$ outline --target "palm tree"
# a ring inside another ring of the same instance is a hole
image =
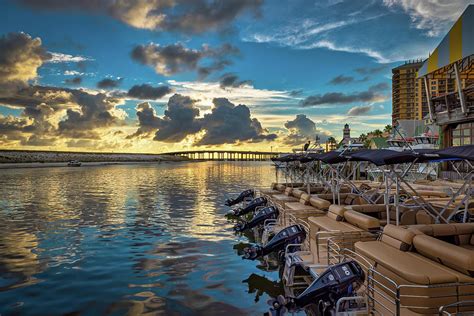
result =
[[[379,137],[383,135],[383,132],[379,129],[377,129],[372,132],[370,133],[374,136],[377,137]]]
[[[384,128],[384,133],[391,133],[393,127],[391,126],[393,125],[386,125]]]

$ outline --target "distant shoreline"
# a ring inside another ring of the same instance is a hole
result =
[[[93,153],[71,152],[36,151],[2,150],[0,150],[0,169],[11,168],[28,168],[51,167],[56,167],[67,166],[67,162],[73,160],[79,161],[84,165],[97,165],[120,164],[149,163],[169,162],[190,161],[186,158],[177,156],[156,154],[141,154],[111,153]]]
[[[59,168],[63,167],[68,168],[78,168],[76,167],[69,167],[66,162],[30,162],[26,163],[0,163],[0,170],[4,169],[37,168],[48,168],[55,167]],[[122,161],[114,162],[110,161],[104,162],[82,162],[81,167],[105,166],[120,165],[140,165],[169,163],[182,162],[190,162],[189,160],[177,161],[168,161],[165,160],[161,161]]]

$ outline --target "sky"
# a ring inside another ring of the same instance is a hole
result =
[[[341,140],[343,124],[349,123],[353,137],[391,123],[391,69],[409,60],[427,58],[471,1],[439,0],[287,0],[0,0],[0,149],[16,149],[155,153],[193,149],[275,150],[282,151],[298,147],[318,134],[322,142],[331,136]]]

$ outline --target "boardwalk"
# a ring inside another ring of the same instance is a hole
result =
[[[240,151],[218,150],[196,150],[194,151],[188,151],[174,152],[164,153],[164,155],[170,155],[186,157],[190,159],[197,160],[209,160],[232,161],[259,161],[270,160],[271,157],[276,157],[282,153],[276,152],[268,152],[246,151]]]

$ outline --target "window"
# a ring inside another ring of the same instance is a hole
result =
[[[474,123],[465,123],[458,125],[452,132],[453,147],[454,146],[458,146],[474,144]]]

